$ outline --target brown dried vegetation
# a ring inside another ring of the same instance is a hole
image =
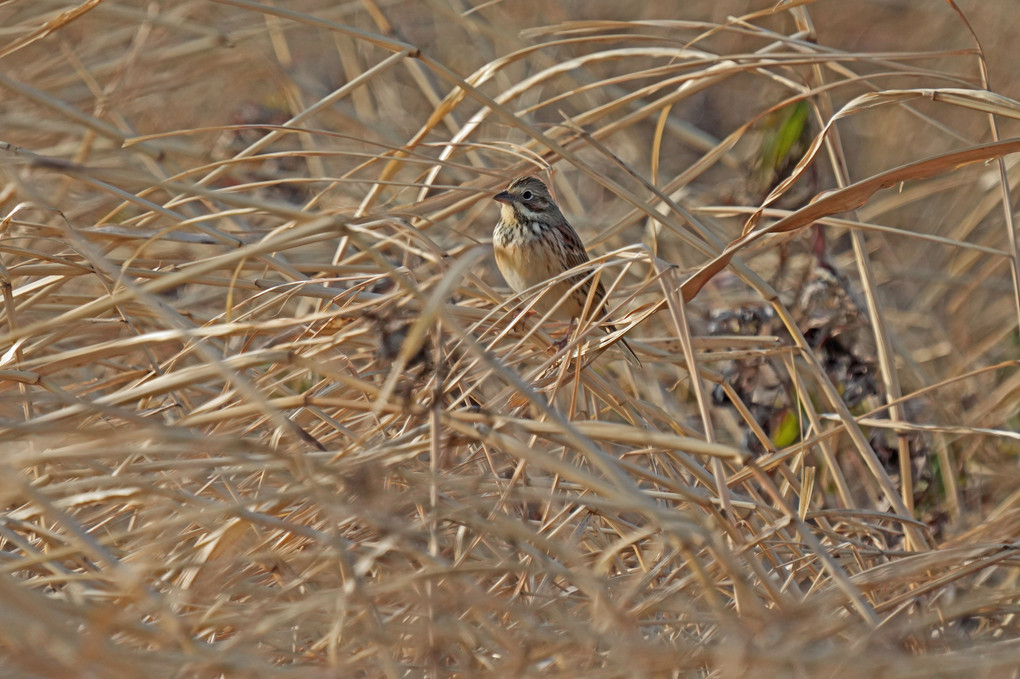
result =
[[[1020,369],[1017,237],[1011,216],[1019,150],[1011,0],[952,2],[500,2],[179,0],[0,2],[0,332],[0,442],[3,452],[0,641],[3,676],[462,677],[1018,676]],[[612,302],[614,322],[643,359],[635,369],[588,320],[566,341],[529,311],[539,291],[510,297],[488,254],[496,191],[514,175],[540,173],[587,244]]]

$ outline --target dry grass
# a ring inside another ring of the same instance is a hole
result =
[[[1017,676],[1020,519],[1017,241],[1010,209],[1020,172],[1011,0],[950,3],[686,3],[420,2],[415,0],[103,2],[0,2],[0,276],[3,282],[2,401],[3,500],[0,629],[3,676],[994,677]],[[528,313],[535,294],[510,297],[488,255],[496,189],[518,173],[542,173],[587,243],[643,367],[633,369],[589,321],[557,352],[557,328]]]

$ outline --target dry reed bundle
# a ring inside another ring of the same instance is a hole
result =
[[[690,2],[667,8],[590,3],[257,2],[229,0],[169,2],[0,3],[0,178],[3,349],[0,415],[4,456],[0,636],[5,676],[585,676],[1018,676],[1018,259],[1010,196],[1018,178],[1015,92],[1006,0],[957,7],[951,3]],[[510,296],[488,257],[496,190],[519,173],[542,174],[594,254],[592,270],[610,291],[614,320],[644,362],[630,367],[589,320],[559,346],[555,328],[530,313],[535,294]]]

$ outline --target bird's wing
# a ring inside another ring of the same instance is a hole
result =
[[[564,221],[556,226],[563,238],[565,245],[565,256],[567,267],[571,269],[589,262],[590,260],[578,235],[569,224]],[[597,286],[593,306],[599,316],[605,315],[607,308],[603,301],[605,297],[605,289],[600,279]],[[586,282],[578,289],[586,295],[589,293],[592,276],[591,271],[583,274],[579,274],[570,280],[571,284],[576,283],[583,278]]]

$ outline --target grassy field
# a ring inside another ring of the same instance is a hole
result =
[[[1013,214],[1020,148],[1015,0],[619,3],[608,0],[117,1],[0,1],[0,445],[2,464],[0,677],[1020,677],[1020,260]],[[543,177],[588,247],[619,333],[606,335],[590,317],[571,329],[532,310],[540,289],[512,295],[490,256],[496,192],[523,173]],[[614,343],[624,331],[642,366],[631,366]]]

